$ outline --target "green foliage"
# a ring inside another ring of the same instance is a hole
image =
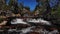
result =
[[[49,20],[51,19],[53,22],[59,22],[60,21],[60,6],[57,6],[53,8],[49,8],[50,6],[45,5],[48,4],[49,0],[36,0],[38,4],[38,5],[37,4],[35,10],[32,13],[35,13],[35,11],[37,11],[38,10],[39,11],[39,16],[43,16],[43,18],[45,18]],[[0,1],[1,5],[0,5],[0,9],[7,10],[7,9],[13,10],[15,12],[17,10],[18,11],[18,10],[21,10],[21,14],[23,14],[24,12],[22,12],[24,7],[27,10],[30,11],[30,7],[27,6],[23,6],[23,3],[21,3],[18,5],[18,2],[15,2],[15,0],[9,0],[9,5],[2,3],[1,0]],[[16,3],[16,5],[14,3]],[[59,5],[58,3],[57,5]],[[41,3],[40,3],[41,2]],[[47,7],[48,7],[48,8]],[[49,11],[49,12],[48,11]],[[48,13],[47,12],[48,12]],[[54,20],[55,19],[55,20]]]
[[[46,6],[46,4],[48,4],[49,0],[46,0],[45,2],[41,0],[36,0],[38,4],[38,5],[36,6],[36,8],[35,8],[35,12],[36,10],[39,10],[40,13],[40,17],[42,14],[43,18],[45,18],[46,20],[50,20],[51,22],[56,23],[58,22],[59,23],[60,22],[60,5],[58,3],[56,7],[53,8],[49,8],[50,6]],[[42,2],[42,4],[41,4],[42,6],[39,6],[40,3],[39,2]],[[47,9],[49,10],[47,11]],[[59,5],[59,6],[58,5]],[[48,8],[47,7],[48,7]],[[49,12],[48,11],[49,11]],[[48,12],[48,13],[47,13]],[[46,14],[45,13],[46,13]]]
[[[9,0],[9,6],[12,6],[14,1],[13,0]]]
[[[57,11],[59,12],[57,12],[60,17],[60,7],[58,7]]]

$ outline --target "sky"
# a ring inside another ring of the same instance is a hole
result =
[[[33,11],[35,8],[37,4],[36,0],[18,0],[18,3],[23,2],[24,2],[24,6],[29,6],[31,11]],[[52,7],[56,5],[58,1],[56,0],[50,0],[49,5],[50,3],[50,7]]]
[[[33,11],[35,8],[37,4],[36,0],[18,0],[18,3],[23,2],[24,6],[29,6],[31,11]],[[50,0],[49,5],[50,3],[50,7],[52,7],[56,5],[58,1],[59,0]],[[7,2],[8,4],[8,1]]]
[[[54,7],[58,2],[58,0],[50,0],[49,5],[50,3],[50,7]]]
[[[31,11],[34,10],[37,4],[36,0],[18,0],[18,3],[23,2],[24,6],[29,6]]]

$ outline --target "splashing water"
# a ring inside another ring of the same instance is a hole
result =
[[[19,23],[24,24],[28,24],[22,20],[24,19],[20,19],[16,18],[14,22],[12,21],[11,20],[11,24],[21,24]]]
[[[40,18],[41,19],[36,19],[38,20],[34,19],[28,20],[28,22],[36,23],[40,23],[48,25],[50,25],[52,24],[48,21],[44,20]]]

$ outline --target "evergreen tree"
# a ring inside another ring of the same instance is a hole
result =
[[[17,1],[19,0],[10,0],[9,2],[9,6],[12,8],[10,8],[14,14],[17,14],[18,12],[18,2]]]
[[[49,4],[49,0],[36,0],[38,4],[39,5],[37,5],[35,10],[39,10],[39,12],[41,16],[42,17],[47,20],[51,19],[49,17],[51,14],[51,9]]]

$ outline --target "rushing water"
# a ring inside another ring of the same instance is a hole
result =
[[[58,30],[56,29],[55,30],[49,31],[44,28],[43,26],[36,26],[35,24],[34,26],[29,26],[29,27],[23,28],[18,30],[18,28],[17,29],[15,28],[15,29],[11,29],[12,28],[8,29],[8,34],[10,33],[12,33],[12,34],[25,34],[30,32],[37,32],[41,34],[42,33],[42,34],[56,34],[56,33],[58,34],[59,33]],[[23,25],[27,25],[28,26],[28,25],[32,25],[30,23],[33,23],[34,24],[34,23],[38,25],[38,24],[48,25],[48,26],[52,24],[49,21],[44,20],[40,18],[39,19],[28,19],[25,21],[23,19],[20,18],[16,18],[16,19],[11,20],[11,24],[23,24]],[[37,24],[37,23],[39,23]],[[21,27],[22,25],[20,27]],[[28,22],[29,22],[29,23]],[[14,33],[13,32],[14,32]],[[15,33],[16,32],[16,33]]]
[[[49,21],[47,21],[40,18],[40,19],[27,19],[26,22],[25,21],[23,21],[23,19],[18,18],[14,19],[11,21],[11,24],[29,24],[31,22],[31,23],[35,23],[35,24],[38,23],[38,24],[41,24],[42,23],[43,25],[51,25],[51,23]],[[18,34],[25,34],[29,32],[33,32],[34,30],[32,30],[33,27],[34,29],[37,30],[35,32],[39,32],[39,33],[42,33],[45,34],[45,33],[49,33],[50,34],[55,32],[58,33],[58,30],[57,29],[50,32],[44,29],[42,27],[41,28],[39,28],[40,26],[38,27],[38,30],[34,28],[37,28],[37,26],[30,26],[31,27],[24,28],[20,30],[17,30],[17,29],[9,29],[8,31],[17,31],[17,32],[22,32]],[[29,22],[29,23],[28,22]],[[30,24],[31,25],[31,24]]]
[[[48,21],[44,20],[40,18],[41,19],[31,19],[27,21],[29,22],[36,23],[40,23],[46,25],[50,25],[52,24]]]
[[[37,19],[32,19],[26,20],[28,21],[26,22],[23,21],[23,19],[20,19],[16,18],[14,22],[14,20],[10,22],[12,23],[10,24],[20,24],[18,23],[25,24],[29,24],[27,23],[28,22],[36,23],[40,23],[48,25],[50,25],[52,24],[48,21],[41,19],[42,18],[35,20]]]
[[[15,20],[11,21],[11,24],[21,24],[19,23],[24,24],[28,24],[22,20],[24,19],[20,19],[16,18]]]

